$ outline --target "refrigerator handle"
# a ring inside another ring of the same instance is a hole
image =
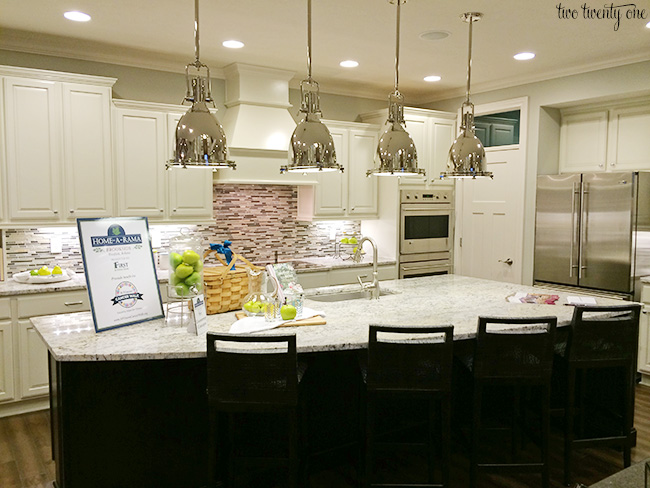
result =
[[[570,241],[570,249],[569,272],[569,277],[573,277],[573,272],[574,268],[578,268],[578,266],[574,264],[574,246],[576,239],[579,235],[576,223],[580,221],[576,217],[576,200],[578,193],[575,181],[572,185],[571,215],[571,229],[572,235]]]
[[[579,255],[578,278],[579,280],[583,278],[583,271],[586,270],[587,266],[583,265],[584,259],[584,241],[586,236],[587,214],[586,201],[588,192],[588,185],[582,181],[580,183],[580,208],[581,216],[580,214],[579,246],[578,251]]]

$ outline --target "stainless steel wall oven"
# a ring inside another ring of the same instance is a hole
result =
[[[400,278],[452,273],[453,225],[454,214],[453,209],[453,189],[433,189],[431,190],[401,190],[400,195],[400,245],[399,274]]]

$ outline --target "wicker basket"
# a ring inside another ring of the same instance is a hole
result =
[[[247,268],[251,268],[256,270],[263,269],[255,265],[242,256],[234,253],[232,259],[228,265],[215,251],[208,250],[204,255],[205,259],[211,252],[215,252],[215,256],[222,264],[222,266],[204,267],[203,272],[205,287],[204,291],[205,295],[207,314],[215,314],[234,310],[241,309],[244,302],[244,299],[249,292],[249,280]],[[232,268],[239,261],[239,264],[234,271]],[[246,268],[241,266],[242,262]]]

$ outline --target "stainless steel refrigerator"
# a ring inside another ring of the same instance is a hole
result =
[[[537,198],[534,277],[535,283],[547,283],[579,287],[622,295],[628,298],[638,300],[640,295],[639,277],[650,275],[650,173],[642,172],[623,173],[592,173],[539,176],[537,180]]]

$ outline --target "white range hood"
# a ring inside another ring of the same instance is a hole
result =
[[[218,183],[252,183],[297,185],[314,184],[315,180],[311,176],[292,173],[280,175],[280,166],[287,165],[289,142],[296,125],[289,111],[292,106],[289,102],[289,81],[293,78],[295,73],[288,71],[236,63],[224,67],[226,80],[225,101],[226,111],[221,120],[225,131],[230,157],[238,165],[236,170],[217,170],[214,181]]]

